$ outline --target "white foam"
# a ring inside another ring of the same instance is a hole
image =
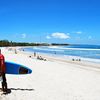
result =
[[[41,50],[50,51],[61,51],[61,52],[65,50],[53,49],[48,49],[44,48],[34,47],[33,49],[37,50]]]
[[[48,48],[59,48],[59,46],[48,46]]]
[[[83,48],[68,48],[66,45],[66,48],[61,46],[49,46],[47,47],[53,49],[57,49],[70,50],[86,50],[90,51],[88,50],[92,51],[97,50],[95,51],[100,51],[100,49],[95,49]]]

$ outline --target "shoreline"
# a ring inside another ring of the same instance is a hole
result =
[[[48,53],[35,52],[36,53],[38,54],[36,55],[40,55],[45,57],[50,58],[62,60],[64,61],[64,60],[68,62],[68,61],[72,61],[74,58],[74,62],[78,62],[79,59],[81,62],[85,62],[95,64],[100,64],[100,60],[98,59],[88,58],[77,56],[65,55],[51,54]],[[32,54],[33,54],[35,53],[33,52],[29,51],[21,51],[23,53]],[[19,51],[20,52],[20,50],[16,49]],[[25,48],[24,46],[23,49]],[[21,48],[21,47],[20,46],[20,48]],[[50,56],[51,57],[49,57],[49,56]]]
[[[98,62],[96,62],[90,61],[93,60],[95,59],[90,59],[91,60],[89,61],[85,59],[89,59],[87,58],[84,58],[76,56],[68,56],[70,55],[66,56],[63,56],[54,54],[53,56],[53,54],[41,53],[36,53],[36,57],[34,57],[34,52],[33,52],[18,50],[22,48],[23,49],[26,47],[13,47],[14,50],[11,51],[12,52],[14,53],[16,51],[14,51],[16,49],[18,54],[22,54],[28,56],[28,57],[33,59],[37,59],[37,56],[41,56],[44,60],[45,59],[49,61],[53,61],[54,62],[68,64],[66,63],[78,65],[83,67],[83,69],[86,68],[88,69],[89,68],[93,70],[98,70],[96,71],[100,70],[100,63]],[[73,60],[74,58],[74,62]]]
[[[56,51],[54,49],[54,53],[47,53],[37,52],[37,54],[48,55],[58,57],[64,58],[63,57],[67,60],[67,58],[70,59],[75,59],[76,60],[81,59],[83,61],[96,63],[100,64],[100,59],[98,58],[91,58],[79,56],[70,55],[66,55],[62,54],[64,55],[60,54],[56,54]],[[77,50],[77,49],[81,50],[81,47],[80,49],[78,48],[66,48],[64,49]],[[100,51],[100,49],[82,49],[85,50],[96,50]],[[33,53],[37,51],[28,51],[28,50],[25,52],[30,52]],[[22,47],[23,49],[27,47]],[[58,47],[54,47],[52,48],[57,48]],[[51,48],[53,47],[49,47]],[[38,49],[38,48],[37,47],[37,49]],[[58,51],[59,51],[59,50],[58,49]]]

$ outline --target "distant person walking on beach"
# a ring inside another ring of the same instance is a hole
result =
[[[17,54],[17,50],[15,48],[15,54]]]
[[[6,71],[5,64],[5,59],[3,55],[1,53],[1,48],[0,50],[0,77],[2,80],[1,79],[2,85],[2,90],[3,92],[7,92],[7,85],[5,72]]]
[[[36,52],[34,52],[34,57],[36,57]]]

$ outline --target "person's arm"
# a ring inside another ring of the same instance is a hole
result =
[[[2,74],[3,73],[5,72],[5,66],[3,58],[1,61],[1,76]]]

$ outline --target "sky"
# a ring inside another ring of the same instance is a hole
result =
[[[5,39],[10,41],[21,42],[38,42],[57,43],[61,43],[80,44],[95,44],[100,45],[100,0],[0,0],[0,40],[4,40]]]

